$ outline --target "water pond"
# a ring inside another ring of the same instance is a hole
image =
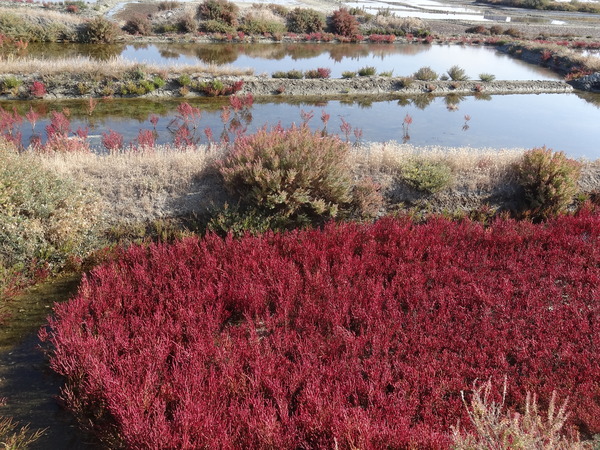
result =
[[[328,131],[344,135],[343,124],[348,122],[353,128],[349,133],[349,140],[356,141],[355,128],[361,141],[406,141],[419,146],[465,146],[481,148],[531,148],[545,145],[556,150],[561,150],[573,157],[600,158],[600,127],[600,95],[555,94],[534,95],[458,96],[437,97],[426,95],[409,98],[344,98],[326,101],[318,99],[298,101],[256,102],[246,114],[232,114],[224,125],[221,114],[225,99],[191,99],[187,101],[201,110],[201,117],[194,123],[196,136],[202,142],[206,142],[205,128],[210,128],[215,140],[226,130],[233,137],[235,126],[251,132],[265,125],[300,123],[312,115],[309,124],[316,129],[322,129],[321,114],[329,114]],[[123,135],[125,143],[134,142],[141,130],[154,130],[150,119],[155,114],[158,142],[172,142],[176,125],[177,107],[183,100],[102,100],[91,115],[86,114],[86,102],[39,102],[18,104],[18,109],[23,115],[31,106],[45,117],[39,120],[34,131],[41,134],[48,123],[49,111],[66,109],[70,115],[72,128],[89,127],[89,140],[95,148],[101,149],[102,134],[112,129]],[[31,127],[25,122],[22,127],[25,143],[31,135]],[[407,115],[413,120],[407,130],[404,121]],[[5,103],[0,106],[12,109],[13,103]]]
[[[376,67],[378,72],[392,72],[397,76],[410,76],[421,67],[429,66],[439,74],[444,74],[453,64],[462,67],[470,78],[475,79],[482,73],[491,73],[499,80],[543,80],[560,79],[560,76],[548,69],[515,59],[492,48],[477,46],[406,44],[347,44],[315,43],[245,44],[236,43],[186,44],[142,44],[103,46],[79,44],[29,45],[28,56],[48,58],[83,56],[104,60],[114,57],[160,65],[195,64],[206,64],[227,65],[239,68],[252,68],[256,74],[297,69],[303,71],[320,67],[331,68],[331,77],[340,78],[345,71],[355,71],[367,66]]]

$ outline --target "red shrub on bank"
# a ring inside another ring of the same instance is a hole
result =
[[[32,97],[37,98],[41,98],[45,96],[47,92],[46,90],[46,86],[42,82],[38,81],[34,81],[30,87],[30,93]]]
[[[359,26],[357,18],[354,15],[350,14],[348,10],[344,8],[340,8],[339,10],[334,11],[331,17],[331,21],[330,26],[333,32],[334,33],[342,36],[351,37],[358,33]]]
[[[406,220],[383,220],[373,225],[328,225],[324,230],[223,240],[214,236],[126,250],[120,260],[97,269],[83,283],[77,298],[56,306],[48,337],[53,345],[51,365],[69,381],[62,397],[77,413],[93,412],[93,424],[104,433],[111,426],[129,448],[446,448],[451,443],[450,428],[460,418],[462,426],[469,426],[459,391],[470,389],[475,379],[510,379],[508,406],[523,404],[526,390],[534,391],[547,403],[555,389],[559,398],[570,397],[571,422],[587,433],[600,433],[600,319],[600,216],[586,213],[576,217],[563,217],[543,225],[500,220],[487,229],[476,223],[435,220],[417,226]]]

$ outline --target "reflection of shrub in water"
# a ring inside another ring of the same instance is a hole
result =
[[[459,103],[465,99],[465,97],[461,95],[455,94],[449,94],[444,97],[444,101],[447,107],[457,107]]]
[[[476,92],[474,96],[474,97],[476,100],[487,101],[491,101],[492,99],[492,95],[486,93],[480,92]]]
[[[273,60],[280,60],[286,57],[289,53],[288,48],[289,44],[274,45],[269,43],[265,44],[239,44],[238,49],[240,53],[252,57]]]
[[[363,45],[349,44],[335,44],[334,46],[330,47],[329,51],[330,59],[336,62],[341,62],[343,58],[352,58],[365,57],[369,55],[370,49],[369,47]]]
[[[289,53],[293,60],[306,59],[318,56],[322,54],[325,50],[323,44],[308,44],[301,43],[290,45],[287,49]]]
[[[66,43],[45,43],[41,44],[37,43],[30,43],[28,46],[24,55],[31,58],[57,58],[89,57],[93,59],[102,61],[115,58],[122,54],[125,48],[123,44],[86,45]]]
[[[203,45],[196,47],[195,52],[196,57],[206,64],[217,64],[219,65],[233,63],[239,58],[239,46],[232,44],[209,44],[207,45]]]
[[[415,96],[412,101],[413,105],[418,108],[422,110],[423,110],[431,104],[435,98],[435,96],[433,95],[427,94],[423,94],[421,95]]]

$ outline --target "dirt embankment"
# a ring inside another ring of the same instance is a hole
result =
[[[375,96],[380,95],[391,95],[410,96],[422,94],[445,95],[458,94],[462,95],[477,94],[519,94],[562,93],[573,92],[574,88],[564,81],[495,81],[491,82],[471,81],[416,81],[403,78],[374,76],[349,79],[278,79],[255,76],[204,77],[200,75],[191,75],[191,85],[184,88],[180,83],[179,74],[172,74],[165,78],[164,86],[145,92],[136,90],[137,85],[141,90],[143,86],[149,86],[150,81],[136,82],[128,81],[124,82],[88,80],[79,78],[62,77],[60,82],[54,81],[46,84],[46,93],[38,98],[49,99],[64,99],[112,97],[128,98],[133,97],[194,97],[208,95],[198,86],[214,84],[218,82],[226,86],[232,86],[235,82],[243,81],[240,94],[250,93],[256,97],[277,96],[313,96],[336,97],[347,95]],[[32,89],[33,84],[38,78],[34,75],[23,77],[21,86],[17,91],[5,92],[0,98],[6,100],[17,100],[33,96]]]
[[[362,95],[396,94],[407,95],[416,95],[426,93],[430,93],[438,95],[483,93],[488,94],[508,94],[557,93],[572,92],[574,88],[562,81],[497,81],[484,83],[480,81],[407,81],[403,78],[373,76],[375,77],[360,77],[352,79],[304,79],[298,80],[253,78],[246,80],[241,92],[247,92],[259,96],[276,95],[280,94],[297,96],[314,95],[337,95],[341,94]]]

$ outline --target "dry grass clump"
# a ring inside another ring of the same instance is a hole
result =
[[[21,427],[10,418],[0,416],[0,443],[4,449],[11,450],[19,450],[28,448],[44,434],[45,430],[41,430],[31,431],[27,425]]]
[[[507,385],[505,379],[502,399],[499,403],[493,400],[491,379],[474,389],[471,401],[467,402],[462,391],[462,398],[475,431],[469,434],[462,434],[458,426],[453,429],[454,447],[457,450],[490,449],[557,450],[575,450],[592,449],[594,444],[587,442],[581,442],[576,432],[565,434],[563,427],[569,415],[566,410],[567,406],[567,399],[558,408],[555,392],[553,392],[546,412],[542,413],[539,408],[536,395],[528,392],[523,413],[511,412],[505,409]]]
[[[59,23],[67,25],[78,25],[84,23],[85,19],[80,16],[74,14],[64,13],[57,11],[44,9],[30,8],[20,11],[17,9],[12,8],[0,7],[0,16],[15,16],[30,23],[40,25],[47,25],[53,23]]]
[[[183,151],[164,146],[148,151],[120,153],[105,156],[89,153],[80,153],[40,155],[42,165],[56,173],[70,177],[88,186],[100,196],[109,207],[106,212],[108,223],[114,224],[127,221],[152,220],[161,217],[172,217],[186,212],[197,211],[217,200],[223,189],[209,169],[213,160],[220,155],[222,150],[214,147],[209,152],[204,146]]]
[[[258,6],[253,5],[249,7],[242,10],[242,15],[244,19],[249,18],[256,21],[267,22],[271,22],[278,23],[285,26],[285,18],[275,13],[270,9]]]
[[[426,22],[421,19],[409,17],[405,18],[399,17],[392,15],[379,14],[374,17],[373,21],[376,26],[385,28],[386,29],[400,30],[405,33],[418,33],[418,32],[429,28]]]
[[[429,163],[442,164],[449,167],[457,180],[473,188],[489,188],[515,176],[514,165],[523,155],[525,149],[509,149],[503,150],[462,147],[457,148],[436,146],[426,147],[418,147],[408,144],[402,144],[395,142],[373,143],[352,153],[353,165],[368,174],[372,174],[376,172],[394,174],[401,172],[402,168],[408,164],[412,164],[415,160]]]
[[[55,59],[19,58],[7,57],[9,58],[0,58],[0,73],[15,74],[27,74],[36,73],[40,75],[55,75],[67,73],[71,74],[107,76],[121,78],[125,72],[135,68],[142,70],[147,73],[164,73],[167,67],[159,65],[142,64],[120,58],[114,58],[107,61],[99,61],[84,57]],[[174,65],[168,67],[168,71],[172,73],[199,73],[214,76],[229,76],[252,75],[254,70],[245,68],[240,69],[228,66],[204,65]]]
[[[600,71],[600,58],[590,55],[582,55],[579,51],[560,45],[547,43],[541,44],[521,42],[519,44],[532,51],[543,52],[549,52],[553,57],[562,58],[570,60],[572,64],[580,66],[594,72]]]

